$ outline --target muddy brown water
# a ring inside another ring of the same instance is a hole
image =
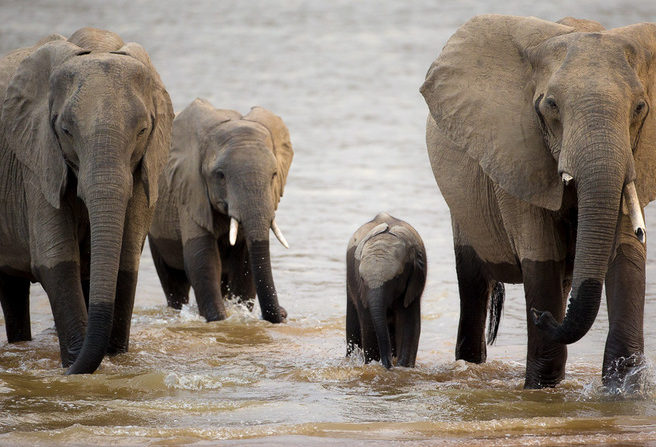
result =
[[[471,365],[452,360],[459,308],[448,211],[433,181],[424,144],[425,105],[418,91],[427,68],[456,28],[474,14],[490,12],[529,15],[555,20],[568,15],[596,19],[609,27],[656,20],[656,6],[650,1],[529,2],[444,1],[420,0],[414,2],[281,0],[230,2],[197,1],[82,1],[73,2],[0,0],[0,53],[31,44],[52,31],[68,35],[84,24],[110,29],[145,46],[167,87],[178,112],[197,96],[209,99],[215,106],[245,112],[256,103],[277,112],[288,124],[296,154],[276,219],[292,247],[287,251],[272,240],[274,275],[280,297],[290,316],[286,324],[274,326],[234,304],[226,321],[207,324],[198,317],[194,304],[178,312],[167,308],[147,247],[143,255],[133,320],[130,353],[106,359],[94,375],[66,377],[59,365],[58,346],[46,297],[38,285],[32,286],[33,341],[9,346],[0,327],[0,445],[358,445],[388,443],[408,445],[656,445],[656,394],[653,364],[656,360],[656,248],[649,238],[645,330],[648,365],[644,392],[637,396],[611,396],[601,390],[600,369],[608,321],[604,307],[588,336],[570,347],[566,379],[556,390],[524,391],[525,321],[521,286],[509,286],[497,344],[489,348],[487,364]],[[345,247],[353,231],[383,209],[413,224],[425,240],[429,263],[417,368],[386,371],[378,364],[363,365],[360,359],[344,359]],[[646,209],[648,232],[656,220],[653,204]]]

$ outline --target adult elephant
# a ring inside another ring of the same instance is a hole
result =
[[[168,156],[173,113],[170,99],[145,50],[136,43],[125,44],[117,34],[85,27],[68,39],[54,34],[30,48],[16,50],[0,60],[0,206],[0,298],[4,313],[8,342],[30,340],[29,281],[39,281],[49,297],[58,336],[63,367],[69,366],[68,373],[90,373],[96,370],[106,353],[114,354],[127,351],[139,260],[158,194],[158,179]]]
[[[271,269],[269,247],[269,230],[272,229],[282,244],[288,246],[275,221],[275,214],[293,157],[293,152],[287,128],[279,117],[261,107],[253,107],[245,117],[235,111],[215,109],[207,100],[197,99],[175,117],[170,160],[160,183],[160,196],[149,238],[151,251],[169,306],[179,309],[188,299],[189,287],[193,287],[200,314],[209,321],[226,319],[223,296],[232,295],[252,306],[257,293],[264,320],[279,324],[286,316],[285,310],[279,306]]]
[[[528,343],[525,388],[555,386],[564,376],[567,344],[576,342],[588,332],[597,315],[605,281],[610,326],[605,349],[602,374],[605,385],[619,386],[643,360],[643,320],[645,285],[645,257],[643,207],[654,198],[656,190],[656,114],[649,109],[656,101],[656,25],[644,23],[605,31],[598,23],[568,18],[556,23],[532,18],[486,15],[473,18],[454,33],[429,71],[421,90],[430,110],[427,126],[427,147],[436,181],[451,211],[461,309],[455,357],[472,362],[483,362],[486,358],[484,331],[488,302],[501,282],[524,283],[528,329]],[[565,307],[570,290],[572,299],[566,312]]]

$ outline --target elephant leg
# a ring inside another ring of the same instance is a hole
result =
[[[208,234],[186,241],[183,246],[184,265],[187,275],[194,290],[200,314],[208,321],[222,320],[226,318],[226,313],[221,292],[221,262],[216,241],[213,235]]]
[[[362,343],[360,327],[360,322],[358,317],[358,313],[353,301],[354,298],[351,293],[348,286],[347,289],[346,320],[346,356],[350,356],[356,347],[362,349]]]
[[[405,367],[414,367],[416,359],[421,328],[420,299],[414,299],[407,308],[403,307],[402,302],[399,302],[396,314],[396,339],[395,343],[397,346],[397,365]]]
[[[637,386],[640,374],[632,374],[644,364],[644,344],[643,331],[645,280],[645,266],[646,252],[644,247],[636,239],[636,243],[624,243],[619,245],[615,257],[610,264],[606,277],[606,289],[609,323],[609,330],[606,342],[603,364],[603,382],[605,386],[629,389]]]
[[[165,262],[159,251],[156,241],[149,237],[149,244],[153,261],[159,278],[166,297],[168,306],[180,310],[183,304],[187,304],[189,300],[190,283],[184,270],[180,270],[169,266]]]
[[[487,309],[491,288],[491,282],[484,271],[484,263],[478,256],[471,247],[455,245],[456,267],[460,299],[460,315],[456,345],[456,360],[460,359],[474,363],[482,363],[486,361],[485,325],[487,313]]]
[[[6,274],[0,273],[0,302],[4,315],[7,338],[9,343],[31,340],[31,331],[29,305],[29,295],[30,283],[28,279],[14,277]]]
[[[525,381],[524,388],[533,389],[556,386],[564,377],[567,354],[567,348],[564,344],[547,341],[542,333],[534,324],[530,314],[532,308],[545,309],[551,312],[556,320],[561,321],[564,316],[568,289],[565,277],[565,262],[549,261],[540,262],[523,260],[521,264],[526,302],[527,327],[528,335]]]
[[[69,367],[77,357],[84,341],[87,323],[87,314],[80,276],[80,268],[78,262],[66,261],[58,264],[51,268],[43,267],[37,268],[37,276],[48,296],[50,303],[59,340],[62,364],[63,367]]]
[[[143,182],[134,180],[133,194],[128,203],[126,213],[117,281],[112,328],[108,350],[108,354],[112,355],[127,352],[129,347],[129,337],[141,254],[154,212],[154,208],[149,208]]]
[[[256,287],[250,267],[250,263],[246,243],[242,242],[231,248],[228,256],[222,260],[222,265],[229,263],[230,267],[230,271],[227,277],[227,289],[231,295],[235,297],[239,303],[245,304],[249,311],[253,310],[256,294]]]

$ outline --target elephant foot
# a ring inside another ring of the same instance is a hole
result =
[[[602,378],[602,382],[607,392],[613,395],[619,395],[634,394],[644,389],[646,377],[645,372],[647,367],[643,353],[637,353],[630,356],[617,358],[604,368],[604,373]]]

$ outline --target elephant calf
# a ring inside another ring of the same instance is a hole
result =
[[[388,369],[392,367],[392,356],[397,357],[397,366],[414,367],[420,334],[420,301],[426,278],[426,255],[422,239],[412,226],[385,213],[380,213],[374,219],[360,227],[349,241],[347,252],[347,304],[346,327],[347,357],[357,346],[363,350],[366,362],[378,359]]]
[[[149,237],[150,246],[155,265],[169,305],[178,309],[188,301],[189,286],[193,287],[200,314],[209,321],[226,319],[223,296],[232,295],[252,306],[257,292],[264,319],[274,323],[282,322],[287,312],[279,305],[271,270],[269,248],[269,230],[272,229],[282,244],[287,247],[287,242],[277,226],[274,217],[285,184],[293,153],[288,130],[281,119],[264,108],[254,106],[245,117],[232,110],[219,110],[203,99],[196,99],[174,119],[171,156],[161,180],[160,195]]]

